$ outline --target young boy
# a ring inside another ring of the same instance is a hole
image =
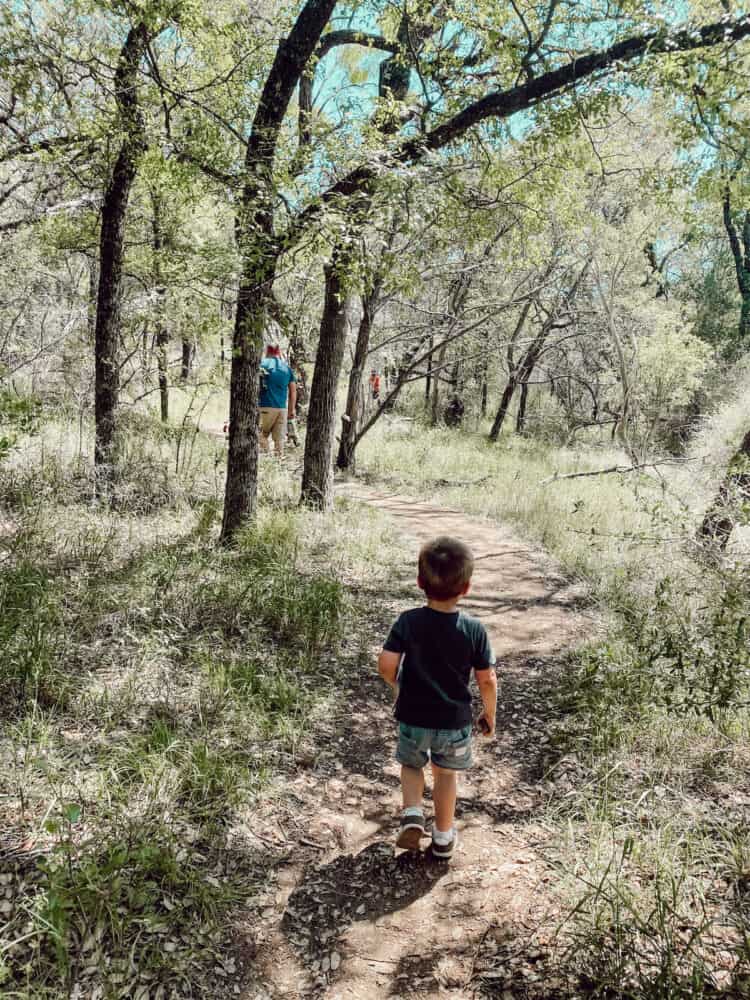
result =
[[[426,828],[422,806],[425,764],[430,760],[433,776],[434,821],[432,835],[432,852],[438,858],[449,859],[458,845],[454,823],[457,772],[471,765],[472,709],[470,687],[471,671],[475,672],[484,708],[478,724],[487,739],[495,735],[497,688],[494,659],[486,631],[479,621],[456,610],[460,600],[469,590],[473,567],[473,554],[461,541],[443,536],[426,543],[420,551],[417,583],[427,597],[427,606],[404,612],[392,627],[377,661],[380,675],[397,693],[395,716],[399,723],[399,740],[396,758],[401,764],[403,810],[397,847],[417,851]]]

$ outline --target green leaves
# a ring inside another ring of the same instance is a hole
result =
[[[69,803],[64,808],[63,815],[67,823],[71,825],[74,825],[78,823],[82,814],[82,808],[79,804]]]

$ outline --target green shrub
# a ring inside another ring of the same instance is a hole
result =
[[[0,705],[17,709],[30,702],[46,707],[64,702],[68,691],[68,682],[58,665],[58,647],[60,638],[60,614],[52,581],[43,570],[29,562],[23,561],[15,565],[6,566],[0,574]]]
[[[310,700],[304,689],[300,672],[280,659],[269,656],[263,664],[248,660],[219,660],[213,657],[204,659],[204,668],[212,700],[239,702],[244,708],[249,710],[252,721],[264,732],[275,728],[280,721],[299,720],[309,706]]]
[[[578,669],[566,692],[591,729],[607,726],[607,720],[624,713],[636,716],[645,706],[661,708],[671,714],[704,716],[716,723],[750,704],[750,580],[744,571],[726,569],[715,586],[703,595],[704,603],[696,608],[688,595],[669,578],[662,579],[655,588],[651,605],[634,599],[626,609],[619,628],[607,642],[582,651]]]
[[[258,626],[267,631],[270,646],[281,644],[295,650],[303,650],[308,663],[315,658],[323,647],[336,641],[342,633],[346,607],[345,591],[342,583],[324,572],[308,575],[301,568],[298,515],[287,512],[269,511],[255,524],[244,529],[240,536],[237,553],[229,556],[221,565],[221,574],[202,588],[195,612],[205,628],[211,622],[230,633],[257,632]]]
[[[297,516],[293,513],[271,509],[263,511],[259,514],[258,520],[244,528],[239,535],[237,545],[241,564],[254,571],[285,571],[295,564],[299,545],[299,521]]]
[[[676,870],[659,863],[643,871],[632,860],[633,840],[629,838],[602,874],[585,879],[590,886],[578,901],[573,912],[574,923],[567,928],[568,944],[567,964],[576,971],[586,996],[603,1000],[706,1000],[710,997],[746,996],[750,973],[750,954],[744,941],[748,929],[733,925],[736,917],[728,910],[720,914],[705,898],[687,863]]]
[[[65,805],[56,819],[47,822],[48,830],[57,836],[56,848],[34,876],[17,887],[26,894],[23,906],[15,907],[16,916],[6,928],[6,987],[28,985],[38,997],[47,987],[57,995],[67,995],[74,983],[82,984],[87,995],[97,987],[103,996],[135,996],[141,987],[193,990],[197,967],[218,954],[218,920],[237,895],[230,882],[206,876],[204,857],[179,842],[177,835],[155,819],[100,832],[81,842],[83,819],[79,805]]]
[[[0,388],[0,462],[17,442],[19,436],[33,433],[37,426],[41,415],[41,401],[35,396],[20,397],[10,390]]]
[[[240,804],[250,787],[250,774],[246,765],[236,754],[211,748],[204,740],[190,746],[180,761],[177,798],[192,818],[206,820],[214,816],[221,821],[227,821],[233,809]]]

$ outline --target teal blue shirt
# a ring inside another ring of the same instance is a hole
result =
[[[297,380],[291,367],[278,357],[268,357],[261,360],[261,368],[266,372],[265,376],[261,376],[261,388],[259,404],[261,408],[277,408],[282,409],[287,407],[288,395],[288,385]]]

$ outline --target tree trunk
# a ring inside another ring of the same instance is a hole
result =
[[[181,380],[183,383],[188,381],[191,375],[194,352],[194,343],[189,339],[183,337],[182,344],[181,371]],[[222,364],[224,359],[223,338],[222,334],[221,348],[222,354]]]
[[[161,201],[157,192],[153,191],[151,196],[153,216],[152,220],[153,230],[153,273],[156,302],[156,325],[155,346],[156,350],[161,419],[163,423],[167,423],[169,419],[168,349],[169,341],[169,332],[165,320],[165,304],[166,290],[162,278],[161,255],[164,245],[164,238],[162,226]]]
[[[99,275],[98,262],[94,256],[89,262],[89,285],[87,319],[87,326],[90,343],[95,345]]]
[[[334,253],[334,257],[325,270],[325,298],[308,411],[301,498],[303,505],[328,511],[333,506],[333,475],[332,458],[335,434],[335,410],[337,385],[343,362],[347,328],[347,299],[345,291],[344,261],[340,254]]]
[[[431,398],[432,386],[432,377],[431,373],[432,365],[432,356],[428,362],[427,373],[425,379],[425,409],[429,406]],[[431,335],[429,342],[429,346],[431,350],[434,345],[434,337]]]
[[[735,224],[732,212],[730,187],[727,183],[724,190],[723,201],[723,218],[735,266],[738,288],[741,298],[741,309],[738,333],[738,354],[750,348],[750,209],[744,213],[741,237]]]
[[[539,358],[547,334],[544,330],[535,340],[533,345],[523,360],[519,377],[521,389],[515,429],[517,434],[522,435],[525,431],[528,396],[528,384]]]
[[[489,341],[490,335],[488,329],[484,336],[484,341],[483,354],[480,361],[479,377],[481,397],[480,406],[480,413],[482,419],[486,418],[488,401],[488,386],[489,348]]]
[[[365,184],[355,202],[350,202],[345,236],[334,250],[326,275],[325,304],[310,396],[301,503],[328,510],[333,504],[333,474],[331,459],[335,437],[335,395],[343,359],[346,335],[347,303],[344,285],[351,249],[364,231],[372,204],[371,185]],[[402,17],[398,34],[399,55],[384,60],[380,65],[379,98],[398,102],[407,98],[411,78],[410,64],[414,59],[414,49],[434,31],[433,19],[428,17],[428,23],[416,22],[405,13]],[[360,340],[368,346],[374,308],[383,280],[382,274],[376,274],[373,286],[373,300],[370,307],[366,307],[359,333],[354,365],[349,384],[346,415],[351,419],[344,421],[337,461],[338,468],[346,468],[352,465],[357,442],[359,438],[354,417],[367,347],[361,348]],[[376,126],[382,134],[393,134],[401,127],[399,118],[390,114],[382,116],[383,107],[376,109]],[[304,131],[306,126],[301,115],[303,144],[309,137]],[[391,246],[398,227],[394,224],[389,245]],[[305,83],[304,100],[309,103],[309,93]]]
[[[149,39],[145,26],[140,24],[130,30],[122,50],[115,80],[115,93],[124,134],[123,141],[102,203],[98,286],[95,337],[95,463],[97,492],[102,493],[115,478],[116,457],[115,452],[116,417],[119,398],[119,362],[120,312],[125,218],[131,189],[142,157],[146,149],[145,125],[138,105],[136,87],[139,64]]]
[[[375,310],[379,293],[379,282],[369,294],[362,296],[362,316],[359,326],[352,368],[349,379],[345,416],[342,420],[341,435],[336,465],[338,469],[354,471],[357,432],[361,416],[362,386],[365,365],[368,352]]]
[[[498,410],[494,419],[492,427],[489,434],[489,440],[493,442],[497,441],[518,383],[515,375],[511,374],[504,390]]]
[[[433,379],[432,394],[430,412],[430,423],[433,428],[439,424],[440,385],[440,380],[439,373],[442,367],[444,360],[446,351],[446,347],[442,346],[438,352]],[[434,356],[430,356],[430,369],[433,366]]]
[[[528,382],[524,381],[521,385],[519,403],[516,419],[516,423],[515,430],[517,435],[523,435],[525,431],[526,414],[528,395]]]
[[[711,509],[706,513],[699,532],[702,538],[715,542],[723,552],[726,548],[735,525],[734,505],[750,503],[750,430],[745,436],[738,450],[732,458]]]
[[[245,152],[244,170],[245,184],[235,222],[235,233],[242,257],[242,267],[235,319],[230,387],[230,420],[224,514],[220,542],[229,545],[242,524],[256,513],[257,491],[259,366],[266,320],[269,313],[280,246],[274,231],[275,191],[272,176],[281,129],[293,94],[336,5],[336,0],[306,0],[292,28],[280,42],[261,93]]]
[[[514,360],[513,348],[525,325],[532,304],[530,299],[524,304],[511,337],[507,346],[508,381],[505,388],[488,437],[491,442],[495,443],[498,439],[518,383],[518,378],[521,367]]]
[[[156,334],[156,343],[161,421],[166,424],[169,419],[169,394],[168,371],[168,354],[169,334],[166,326],[161,321]]]
[[[255,515],[257,499],[259,369],[261,359],[269,293],[275,275],[276,257],[266,255],[254,267],[252,260],[247,260],[240,285],[234,331],[230,388],[229,438],[227,474],[223,520],[220,539],[223,544],[229,543],[238,529]]]
[[[149,387],[151,382],[150,361],[150,356],[151,352],[149,343],[150,329],[148,321],[143,324],[141,335],[140,354],[140,359],[141,375],[144,388]]]
[[[741,350],[747,350],[750,346],[750,275],[747,287],[742,297],[739,331],[740,343]]]

